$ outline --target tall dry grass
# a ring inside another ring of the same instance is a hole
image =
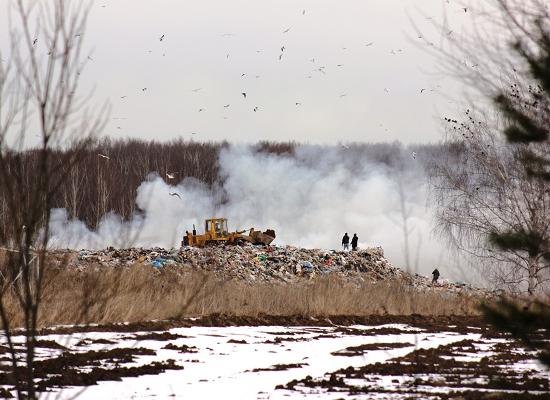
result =
[[[377,314],[406,315],[412,314],[433,315],[467,315],[476,314],[480,299],[466,294],[453,294],[440,289],[428,289],[421,291],[395,281],[388,281],[376,283],[360,283],[346,282],[335,276],[328,276],[293,284],[248,283],[234,280],[222,281],[213,274],[190,270],[180,267],[169,267],[159,270],[142,264],[131,267],[109,268],[91,267],[84,271],[68,268],[60,268],[49,271],[44,288],[44,296],[39,317],[39,326],[43,327],[61,324],[132,322],[159,319],[174,319],[191,316],[201,316],[216,313],[245,316],[256,316],[260,314],[317,316],[348,315],[361,316]],[[21,325],[22,317],[13,306],[15,299],[8,295],[6,304],[13,325]]]

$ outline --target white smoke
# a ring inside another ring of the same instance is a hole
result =
[[[357,232],[360,247],[382,246],[387,257],[394,265],[428,275],[437,266],[448,277],[459,280],[467,280],[462,271],[450,268],[450,256],[444,245],[432,235],[432,212],[428,203],[427,179],[417,160],[405,158],[405,167],[399,170],[384,168],[345,148],[310,146],[297,146],[294,156],[279,156],[256,152],[249,146],[231,146],[222,150],[219,159],[221,182],[212,189],[194,179],[185,179],[176,185],[169,185],[155,173],[138,187],[136,205],[142,212],[123,222],[119,216],[110,213],[103,218],[96,231],[89,230],[81,221],[68,219],[65,209],[53,209],[50,227],[51,247],[96,249],[108,247],[178,247],[185,231],[192,230],[193,224],[202,232],[205,217],[228,217],[230,230],[254,228],[263,230],[273,228],[277,236],[275,243],[310,248],[339,249],[344,231],[351,236]],[[403,209],[407,212],[408,235],[410,256],[408,266],[405,257],[405,244]]]

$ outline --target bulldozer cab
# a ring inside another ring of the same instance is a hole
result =
[[[212,238],[225,238],[228,234],[227,219],[223,218],[214,218],[205,220],[205,233],[210,233]]]

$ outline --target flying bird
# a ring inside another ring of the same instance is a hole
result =
[[[284,52],[285,48],[285,46],[282,46],[281,48],[281,52]]]
[[[282,52],[279,56],[279,60],[282,60],[283,53]]]
[[[122,96],[119,98],[123,99],[127,97],[126,94],[125,96]]]
[[[463,9],[465,13],[467,12],[468,8],[466,7],[461,8]]]
[[[107,156],[103,154],[99,153],[98,152],[98,156],[108,160],[110,160],[110,157]]]
[[[244,73],[240,75],[242,76],[240,77],[244,77],[246,74],[246,73]]]
[[[201,90],[203,89],[201,88],[198,88],[191,90],[196,93]]]
[[[200,112],[201,112],[205,110],[206,109],[201,108],[197,111]]]
[[[412,158],[415,159],[416,159],[416,152],[413,151],[412,154]]]
[[[384,88],[384,91],[387,93],[389,93],[389,89],[388,88]]]
[[[176,196],[182,200],[181,196],[177,193],[173,192],[174,193],[169,193],[170,196]]]
[[[337,67],[342,67],[345,65],[341,64],[337,64]]]
[[[285,33],[286,33],[290,31],[291,27],[287,28],[287,29],[282,32]]]
[[[35,38],[32,43],[34,45],[37,43],[38,39],[39,38]]]
[[[370,42],[364,45],[367,47],[374,45],[373,44],[373,42]]]
[[[175,175],[168,173],[166,173],[167,178],[170,179],[174,179],[175,177]]]
[[[420,93],[422,93],[427,89],[423,88],[421,90],[420,88]]]
[[[347,96],[347,93],[343,93],[345,94],[342,94],[338,97],[342,98]]]
[[[247,94],[244,92],[240,93],[242,94],[245,99],[246,99]]]
[[[300,106],[303,104],[299,102],[296,102],[295,104],[296,106]]]
[[[148,89],[145,87],[141,89],[143,92],[144,92]]]
[[[258,110],[258,108],[256,105],[253,110],[255,112],[259,111]]]
[[[305,15],[306,11],[305,9],[302,11],[302,15]]]
[[[228,104],[224,105],[224,108],[228,108],[230,105],[231,104]]]
[[[160,42],[162,42],[165,37],[164,33],[159,39]]]

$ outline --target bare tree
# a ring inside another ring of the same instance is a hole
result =
[[[526,288],[531,294],[545,283],[548,276],[544,273],[550,266],[544,259],[545,250],[533,244],[532,249],[501,249],[491,245],[490,240],[494,233],[513,229],[528,232],[539,231],[543,240],[550,239],[550,216],[548,212],[550,205],[550,195],[543,182],[527,178],[523,163],[523,148],[509,147],[495,130],[492,124],[474,117],[468,110],[465,122],[449,119],[449,141],[455,143],[456,153],[450,152],[447,161],[437,165],[433,171],[432,182],[438,207],[437,216],[440,230],[455,245],[473,256],[489,270],[496,284],[515,290]],[[545,143],[544,148],[550,151],[549,145]]]
[[[459,78],[468,87],[470,99],[475,98],[476,107],[471,106],[461,118],[446,118],[447,130],[448,159],[435,166],[433,183],[438,204],[439,229],[454,245],[476,257],[476,263],[489,270],[496,283],[518,291],[526,290],[531,294],[543,287],[548,278],[549,265],[547,244],[550,238],[550,194],[547,181],[531,167],[550,154],[547,126],[550,119],[550,104],[541,75],[535,70],[545,65],[544,58],[550,49],[548,42],[550,17],[544,0],[493,0],[486,2],[463,2],[473,21],[471,28],[458,35],[447,38],[445,44],[438,48],[429,48],[440,57],[444,72]],[[446,30],[446,26],[438,26],[443,37]]]
[[[36,399],[34,370],[37,324],[43,291],[44,277],[52,265],[47,253],[49,238],[48,229],[53,198],[59,191],[73,167],[81,160],[86,148],[104,125],[106,108],[93,112],[87,109],[88,97],[78,97],[79,78],[85,65],[82,41],[85,32],[88,10],[84,3],[60,0],[50,1],[31,1],[17,0],[10,9],[10,47],[5,64],[0,64],[0,189],[5,201],[1,216],[0,245],[3,249],[0,267],[0,318],[11,356],[13,383],[19,398]],[[24,318],[25,352],[20,359],[12,338],[13,332],[6,302],[13,298]],[[22,160],[31,152],[36,163],[30,165]],[[38,144],[33,146],[29,141],[37,131]]]

